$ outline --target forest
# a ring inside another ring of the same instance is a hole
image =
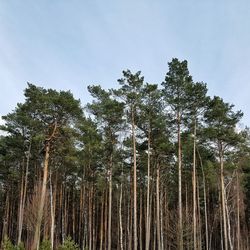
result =
[[[188,61],[174,58],[168,64],[168,69],[162,83],[156,84],[147,83],[140,71],[134,73],[129,70],[123,71],[115,89],[105,89],[98,85],[89,85],[88,90],[93,100],[83,107],[79,100],[75,99],[71,91],[48,89],[29,83],[24,91],[25,102],[18,103],[12,112],[2,117],[0,141],[0,241],[1,249],[36,249],[131,250],[169,250],[173,249],[184,250],[244,250],[250,248],[250,129],[239,125],[244,113],[236,110],[233,104],[226,102],[219,96],[209,97],[206,83],[194,81],[188,69]]]

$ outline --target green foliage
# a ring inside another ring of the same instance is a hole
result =
[[[15,250],[25,250],[24,243],[22,242],[17,246],[16,245]]]
[[[2,250],[15,250],[16,249],[14,245],[12,243],[8,237],[5,237],[3,242],[2,245]]]
[[[70,236],[68,236],[64,242],[63,244],[58,247],[58,250],[78,250],[80,249],[78,245],[74,242]]]
[[[187,89],[190,83],[192,83],[192,78],[189,74],[187,60],[181,61],[180,62],[177,58],[173,58],[171,62],[167,65],[169,65],[169,70],[162,85],[164,87],[163,91],[165,99],[167,102],[171,107],[174,112],[179,112],[181,113],[187,108],[188,104],[187,99],[188,101],[187,90]]]
[[[43,240],[39,248],[39,250],[51,250],[51,242],[48,240]]]

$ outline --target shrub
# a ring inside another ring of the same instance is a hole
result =
[[[48,240],[43,240],[39,248],[39,250],[51,250],[51,242]]]
[[[80,249],[78,245],[70,238],[72,237],[67,237],[63,244],[59,246],[58,250],[78,250]]]

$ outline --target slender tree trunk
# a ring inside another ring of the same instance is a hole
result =
[[[201,222],[202,224],[201,216],[200,201],[199,184],[199,180],[200,179],[196,178],[197,182],[197,191],[196,189],[197,193],[197,234],[198,232],[197,240],[197,248],[200,250],[202,250],[202,233]]]
[[[189,211],[188,196],[188,190],[187,181],[185,184],[185,213],[186,223],[191,224],[193,223],[190,221],[188,220],[190,220]],[[190,248],[191,238],[188,234],[185,238],[186,243],[185,243],[187,250],[191,249]]]
[[[150,217],[149,212],[150,214],[150,177],[151,179],[150,172],[150,162],[151,144],[151,129],[149,129],[148,132],[148,151],[147,168],[147,200],[146,217],[146,246],[145,250],[149,250],[150,236]]]
[[[92,182],[90,187],[89,194],[89,212],[88,216],[89,216],[88,222],[89,226],[88,228],[89,238],[89,242],[88,244],[89,250],[92,250],[92,238],[93,240],[92,229],[93,224],[92,221],[93,216],[92,213],[92,200],[93,202],[92,189],[93,188],[92,185],[93,185]]]
[[[197,207],[196,200],[197,202],[196,193],[196,120],[195,118],[194,123],[193,146],[193,179],[192,177],[193,185],[193,240],[194,248],[192,249],[196,250],[197,248],[197,219],[196,215],[197,211]]]
[[[24,182],[24,186],[22,196],[20,207],[19,221],[18,226],[19,224],[18,233],[18,239],[17,244],[19,245],[21,243],[22,233],[23,223],[24,211],[26,200],[27,188],[28,180],[29,166],[30,156],[31,146],[31,142],[30,140],[29,146],[26,157],[27,158],[26,163],[25,177]]]
[[[136,154],[136,146],[135,131],[135,127],[134,112],[134,108],[132,106],[132,131],[133,149],[133,159],[134,163],[133,170],[133,179],[134,183],[133,188],[134,200],[134,205],[133,209],[134,213],[134,250],[137,250],[137,213],[137,171]]]
[[[131,179],[130,186],[130,208],[129,217],[130,215],[129,219],[128,228],[129,234],[128,238],[129,236],[129,249],[132,249],[133,241],[133,183]],[[132,172],[132,170],[130,171]],[[131,174],[132,177],[132,173]]]
[[[41,223],[42,223],[44,204],[45,204],[46,192],[47,180],[48,176],[49,158],[50,148],[51,140],[55,135],[57,128],[57,122],[55,122],[54,125],[53,131],[50,137],[46,140],[45,151],[44,167],[43,172],[43,180],[42,184],[41,197],[39,203],[37,218],[37,222],[35,228],[34,241],[33,239],[32,250],[34,250],[39,249],[40,237]]]
[[[139,238],[140,250],[143,250],[142,235],[142,229],[143,213],[143,195],[142,188],[140,188],[140,212],[139,227]]]
[[[49,158],[50,146],[50,142],[49,140],[46,144],[45,149],[45,158],[44,162],[43,179],[42,185],[41,196],[39,204],[38,212],[37,217],[37,222],[36,224],[34,238],[32,246],[32,250],[34,250],[39,249],[40,237],[40,232],[43,215],[43,211],[45,202],[46,194],[46,190],[48,174]]]
[[[161,190],[160,195],[160,223],[161,239],[161,249],[164,250],[164,239],[163,224],[163,200],[164,202],[163,190]]]
[[[177,112],[178,138],[178,215],[179,219],[178,224],[178,246],[179,250],[183,250],[183,225],[182,206],[182,168],[181,149],[181,122],[180,111]]]
[[[5,209],[4,216],[3,225],[2,236],[2,240],[3,242],[4,238],[8,236],[9,220],[9,215],[10,203],[9,190],[8,190],[6,195],[5,204]]]
[[[120,250],[123,250],[123,231],[122,216],[122,196],[123,188],[123,184],[121,183],[120,195],[119,208],[119,218],[120,224],[119,222],[120,226]]]
[[[156,216],[157,232],[157,242],[158,250],[161,250],[161,240],[160,223],[160,196],[159,192],[160,180],[160,166],[158,162],[157,164],[157,168],[156,172],[157,170],[156,179]]]
[[[50,206],[51,220],[50,237],[51,245],[51,249],[53,250],[54,248],[54,236],[55,222],[54,206],[52,205],[54,205],[53,198],[53,192],[51,178],[51,170],[50,172],[50,177],[49,181],[50,189]]]
[[[228,250],[228,235],[227,226],[226,209],[225,193],[224,178],[224,168],[223,151],[223,146],[220,142],[219,144],[219,149],[220,167],[220,177],[221,191],[221,195],[222,213],[222,219],[223,227],[224,245],[224,249],[227,250]]]
[[[231,236],[231,228],[230,221],[230,217],[228,209],[227,200],[226,193],[225,194],[225,200],[226,216],[227,220],[228,234],[228,239],[230,250],[233,250],[233,246]],[[226,192],[226,190],[224,191]]]
[[[103,248],[103,223],[104,225],[103,220],[104,209],[105,197],[105,193],[104,191],[102,195],[101,206],[101,211],[100,226],[100,250],[104,249]]]
[[[239,174],[238,169],[237,167],[236,178],[237,178],[236,181],[237,182],[236,185],[236,189],[237,195],[236,194],[237,198],[236,196],[237,202],[237,250],[240,250],[240,242],[241,238],[240,225],[240,203],[239,186]]]
[[[110,161],[109,178],[109,209],[108,226],[108,250],[111,250],[112,240],[111,234],[111,230],[112,224],[111,226],[112,218],[112,163],[113,165],[112,160],[112,156],[111,154]]]
[[[204,171],[203,167],[203,163],[200,155],[198,150],[197,150],[200,161],[202,173],[203,190],[204,202],[204,209],[205,225],[205,234],[206,246],[206,250],[209,250],[209,242],[208,225],[208,220],[207,209],[207,205],[206,188],[206,183]]]
[[[24,178],[25,180],[24,173],[24,160],[23,158],[23,162],[21,170],[21,181],[20,190],[21,188],[20,195],[20,202],[19,207],[18,224],[18,245],[20,244],[21,240],[22,224],[23,204],[24,188]]]

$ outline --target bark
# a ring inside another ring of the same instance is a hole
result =
[[[132,131],[133,149],[133,159],[134,163],[133,168],[133,186],[134,202],[133,206],[134,205],[133,209],[134,213],[134,232],[133,230],[134,236],[134,250],[137,250],[137,171],[136,154],[136,146],[135,131],[135,127],[134,112],[134,108],[132,107]]]
[[[140,246],[140,250],[143,250],[142,237],[142,222],[143,218],[142,220],[143,216],[143,199],[142,188],[140,188],[140,217],[139,222],[140,220],[139,227],[139,232]]]
[[[219,142],[219,150],[220,168],[220,176],[221,192],[221,196],[222,214],[223,231],[224,249],[227,250],[228,250],[228,236],[226,212],[226,201],[225,194],[224,177],[224,168],[223,151],[223,147],[222,143]]]
[[[160,181],[160,167],[159,163],[157,163],[157,167],[156,182],[156,216],[157,232],[157,242],[158,250],[161,250],[161,239],[160,222],[160,195],[159,191]]]
[[[103,192],[101,206],[101,212],[100,227],[100,250],[104,249],[103,248],[103,223],[104,225],[103,220],[104,209],[105,197],[105,192]]]
[[[53,250],[54,248],[54,237],[55,223],[54,204],[53,197],[53,193],[51,177],[51,170],[50,172],[50,177],[49,181],[50,189],[50,205],[51,221],[50,237],[51,245],[51,249]]]
[[[120,197],[119,204],[119,220],[120,224],[119,222],[120,228],[120,250],[123,250],[123,231],[122,216],[122,196],[123,188],[123,184],[121,183]]]
[[[42,184],[41,197],[39,203],[39,205],[37,217],[37,222],[35,228],[34,241],[33,239],[32,250],[34,250],[39,249],[40,237],[41,223],[42,223],[44,204],[45,204],[46,192],[47,180],[48,176],[49,158],[51,142],[52,139],[55,135],[57,128],[57,122],[55,122],[54,126],[53,131],[50,137],[46,140],[45,151],[44,167],[43,172],[43,179]]]
[[[3,225],[2,236],[2,240],[3,242],[4,238],[8,236],[9,219],[10,201],[9,192],[9,191],[8,189],[6,196],[5,203],[5,209],[4,214]]]
[[[200,155],[198,150],[197,150],[201,166],[202,174],[203,189],[204,203],[204,209],[205,225],[205,234],[206,246],[206,250],[210,249],[209,248],[209,240],[208,227],[208,223],[207,206],[207,200],[206,183],[205,176],[203,167],[203,163]]]
[[[49,157],[50,149],[50,142],[47,142],[46,146],[45,147],[45,158],[44,163],[43,180],[42,185],[41,196],[39,204],[38,212],[37,217],[37,222],[36,224],[34,238],[32,246],[32,250],[34,250],[39,249],[40,235],[41,226],[43,215],[43,211],[45,202],[46,194],[46,190],[48,174]]]
[[[149,216],[150,210],[150,176],[150,161],[151,143],[151,132],[149,128],[148,135],[148,151],[147,168],[147,200],[146,217],[146,246],[145,250],[149,250],[150,236],[150,214]]]
[[[194,250],[198,249],[197,248],[197,215],[196,217],[197,211],[197,207],[196,200],[197,202],[196,191],[196,119],[194,122],[193,146],[193,174],[192,178],[193,186],[193,236]]]
[[[112,240],[111,234],[111,230],[112,224],[111,226],[112,218],[112,156],[111,154],[110,161],[109,178],[109,205],[108,222],[108,250],[111,250]]]
[[[178,132],[178,215],[179,219],[178,224],[178,246],[179,250],[183,250],[183,226],[182,207],[182,168],[181,149],[181,122],[180,113],[179,110],[177,114]]]
[[[237,168],[236,177],[236,189],[237,195],[236,193],[237,205],[237,240],[236,238],[237,242],[237,250],[240,250],[240,242],[241,238],[240,225],[240,202],[239,187],[240,189],[239,184],[239,173]]]
[[[24,182],[24,187],[22,191],[23,191],[21,197],[20,208],[19,221],[18,226],[19,224],[18,233],[18,239],[17,244],[19,245],[21,243],[22,233],[23,223],[24,211],[26,200],[27,188],[28,180],[29,166],[30,156],[31,146],[31,142],[30,140],[29,146],[26,157],[27,158],[26,163],[25,177]]]

